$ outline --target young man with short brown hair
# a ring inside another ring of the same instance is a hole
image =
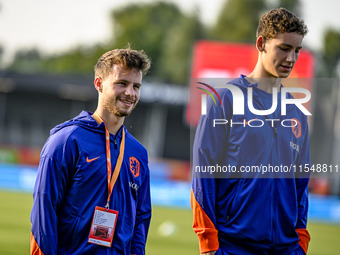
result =
[[[33,195],[34,199],[31,217],[32,226],[31,245],[31,254],[127,254],[145,254],[145,247],[151,216],[150,185],[147,150],[127,131],[123,124],[125,117],[129,115],[139,101],[143,75],[147,72],[150,66],[150,61],[144,52],[128,48],[109,51],[102,56],[95,67],[95,76],[94,85],[98,93],[98,106],[94,113],[83,111],[77,117],[58,126],[51,130],[51,134],[42,150],[38,173]]]
[[[223,106],[217,107],[208,102],[207,115],[202,115],[196,131],[193,152],[192,206],[194,219],[193,228],[198,237],[201,254],[251,255],[255,254],[272,255],[306,255],[310,237],[306,227],[307,223],[309,174],[287,173],[274,171],[263,176],[257,173],[246,173],[244,169],[281,169],[289,169],[289,167],[310,165],[310,155],[307,118],[295,105],[290,105],[285,116],[281,114],[280,99],[275,111],[265,116],[254,114],[245,103],[245,115],[236,115],[233,103],[236,99],[228,88],[219,90]],[[240,89],[245,97],[250,89],[253,94],[253,107],[258,110],[269,110],[273,103],[273,96],[281,96],[281,80],[288,77],[298,58],[302,45],[302,41],[307,32],[307,28],[303,21],[284,8],[280,8],[265,13],[260,19],[257,34],[256,47],[258,51],[258,58],[256,66],[250,74],[233,80],[228,83]],[[210,175],[200,173],[196,171],[196,166],[230,166],[236,171]],[[212,126],[213,119],[226,119],[236,124]],[[285,118],[295,124],[291,126],[280,125]]]

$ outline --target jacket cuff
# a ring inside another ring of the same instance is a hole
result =
[[[217,236],[218,232],[216,229],[205,229],[197,230],[196,228],[196,233],[198,237],[199,241],[199,247],[200,253],[204,253],[218,250],[219,249],[218,234]]]
[[[308,246],[310,241],[310,237],[309,233],[307,229],[302,229],[303,228],[299,229],[296,229],[296,231],[298,234],[299,238],[299,242],[298,242],[299,244],[306,254],[307,254]]]
[[[44,255],[36,241],[32,233],[31,232],[30,249],[30,254],[33,255]]]
[[[193,190],[191,190],[191,204],[193,212],[193,229],[197,236],[199,241],[199,245],[200,253],[204,253],[218,250],[219,246],[218,235],[218,231],[215,227],[213,223],[210,219],[197,201],[194,195]]]

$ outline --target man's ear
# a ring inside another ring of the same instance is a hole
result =
[[[102,81],[101,77],[96,77],[94,81],[94,85],[96,89],[98,92],[102,92]]]
[[[265,51],[265,38],[263,36],[259,36],[257,39],[256,43],[256,47],[258,51],[262,52]]]

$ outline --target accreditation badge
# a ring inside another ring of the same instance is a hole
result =
[[[108,209],[96,206],[91,226],[88,242],[91,243],[100,245],[108,247],[111,247],[114,234],[117,220],[118,216],[118,211]]]

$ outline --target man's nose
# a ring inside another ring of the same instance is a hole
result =
[[[129,84],[126,88],[125,93],[125,95],[132,96],[134,95],[133,84]]]
[[[291,51],[290,51],[287,57],[287,61],[293,63],[295,63],[297,59],[298,55],[298,53],[297,53],[293,50]]]

